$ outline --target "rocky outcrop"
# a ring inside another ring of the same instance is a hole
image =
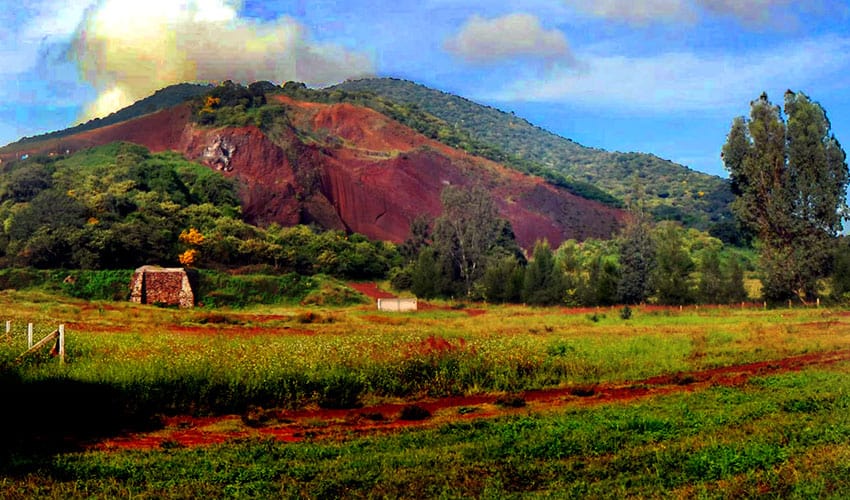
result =
[[[236,145],[231,142],[228,137],[216,136],[212,143],[205,148],[201,158],[202,161],[208,165],[214,167],[218,170],[227,172],[232,171],[231,160],[237,149]]]

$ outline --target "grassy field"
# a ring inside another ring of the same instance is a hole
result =
[[[0,342],[2,417],[0,431],[0,497],[5,498],[471,498],[625,498],[714,498],[749,497],[848,498],[850,486],[850,316],[840,309],[634,308],[629,319],[623,319],[620,308],[580,310],[439,303],[415,313],[380,313],[372,306],[178,310],[122,303],[61,300],[46,294],[0,291],[0,321],[11,321],[11,334]],[[14,362],[26,348],[26,323],[35,325],[37,339],[64,323],[66,331],[66,364],[44,352]],[[189,445],[179,437],[191,431],[210,440]],[[411,409],[420,409],[421,416],[404,416]]]

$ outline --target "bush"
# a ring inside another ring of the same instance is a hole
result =
[[[271,304],[302,301],[315,286],[315,280],[293,273],[278,276],[270,275],[245,275],[236,276],[218,272],[208,271],[201,271],[199,277],[199,284],[197,294],[199,302],[209,306],[218,307],[222,306],[243,307],[253,304]]]
[[[43,271],[36,270],[31,268],[7,268],[0,270],[0,289],[12,289],[19,290],[39,286],[45,283],[48,279],[47,274]]]
[[[311,292],[300,302],[305,305],[313,305],[322,306],[326,305],[333,306],[341,306],[345,305],[367,303],[369,300],[363,295],[347,287],[334,283],[324,282],[318,289]]]
[[[413,267],[409,265],[404,267],[397,267],[392,269],[389,274],[390,284],[393,289],[399,291],[410,290],[413,284]]]
[[[320,394],[318,403],[321,408],[338,409],[356,408],[360,406],[360,397],[367,387],[355,374],[342,370],[332,372],[327,378],[320,383],[321,387],[319,389]]]
[[[62,287],[65,292],[73,297],[88,300],[101,300],[124,301],[129,300],[130,294],[130,284],[134,270],[103,270],[99,271],[79,271],[71,273],[63,282]]]
[[[12,289],[19,290],[36,288],[53,291],[61,292],[72,297],[88,300],[104,300],[123,301],[129,299],[132,270],[104,270],[96,271],[88,270],[68,271],[60,269],[54,270],[39,270],[31,268],[8,268],[0,270],[0,289]]]

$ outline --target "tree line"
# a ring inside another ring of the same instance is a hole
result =
[[[393,284],[423,296],[463,296],[499,302],[584,305],[633,304],[651,300],[662,304],[725,303],[746,300],[749,295],[744,285],[745,270],[758,277],[761,287],[757,298],[770,302],[798,301],[806,303],[822,296],[840,300],[850,297],[850,240],[840,235],[847,212],[846,191],[850,176],[844,151],[833,133],[824,109],[806,95],[788,90],[784,97],[784,112],[763,94],[750,104],[750,118],[735,117],[721,154],[735,197],[731,205],[738,223],[757,253],[757,259],[742,259],[716,238],[669,221],[651,222],[639,194],[631,207],[631,219],[613,241],[567,241],[554,250],[545,241],[537,243],[529,260],[522,257],[510,242],[512,232],[506,222],[497,219],[483,189],[463,190],[451,186],[443,193],[443,215],[434,222],[431,238],[415,233],[409,241],[420,247],[415,259],[393,276]],[[422,233],[423,223],[413,227]]]
[[[412,226],[410,236],[401,248],[408,260],[406,265],[392,270],[390,279],[394,289],[409,290],[419,297],[451,297],[502,303],[522,303],[541,305],[587,306],[642,303],[650,300],[661,304],[730,303],[748,300],[744,284],[745,271],[752,267],[751,252],[728,247],[720,240],[696,229],[687,229],[672,220],[654,224],[647,216],[634,213],[618,236],[609,240],[569,240],[554,248],[545,240],[537,242],[528,258],[517,244],[510,223],[499,216],[485,188],[447,186],[442,193],[443,214],[432,222],[419,218]]]

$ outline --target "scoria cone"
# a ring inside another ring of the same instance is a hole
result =
[[[348,104],[321,104],[296,101],[283,96],[269,96],[284,106],[289,126],[270,136],[255,126],[208,128],[192,123],[189,105],[181,105],[125,122],[58,139],[30,144],[17,154],[73,151],[120,140],[137,143],[154,151],[173,150],[239,180],[244,215],[249,222],[264,225],[274,222],[284,225],[313,222],[324,227],[361,233],[371,238],[399,242],[407,238],[411,221],[421,214],[436,218],[440,212],[440,192],[448,185],[471,186],[478,183],[490,191],[501,215],[510,221],[521,246],[529,250],[537,240],[547,239],[553,247],[567,239],[608,238],[620,226],[625,212],[569,193],[565,190],[480,157],[473,156],[430,139],[373,110]]]

